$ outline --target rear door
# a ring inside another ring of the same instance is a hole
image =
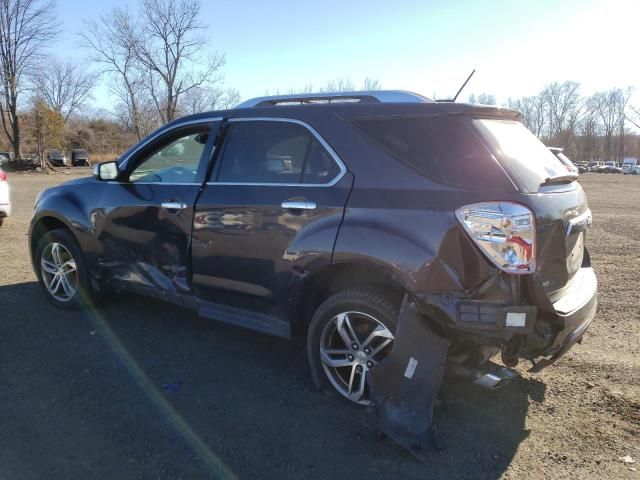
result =
[[[263,314],[275,320],[286,321],[287,307],[292,298],[295,283],[310,270],[330,263],[333,247],[353,179],[336,153],[310,126],[298,120],[255,118],[251,119],[232,119],[228,121],[214,171],[200,196],[195,210],[192,251],[193,263],[193,288],[203,301]]]
[[[104,184],[99,208],[94,213],[97,235],[102,247],[101,262],[113,281],[133,290],[171,300],[177,295],[191,293],[188,281],[188,258],[195,201],[204,182],[219,122],[208,120],[171,129],[146,142],[121,165],[123,169],[118,180]]]

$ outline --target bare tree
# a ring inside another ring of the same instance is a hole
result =
[[[21,159],[21,138],[18,108],[21,94],[25,87],[25,83],[29,75],[41,59],[47,46],[54,37],[57,30],[55,15],[55,0],[0,0],[0,79],[1,83],[0,92],[0,112],[2,127],[9,140],[16,159]]]
[[[135,21],[127,10],[120,8],[115,8],[105,14],[101,15],[97,20],[91,19],[84,21],[84,33],[80,34],[82,45],[92,51],[91,59],[101,66],[103,72],[111,76],[113,93],[124,103],[116,107],[119,113],[126,112],[127,118],[125,123],[133,130],[138,139],[143,138],[145,131],[141,124],[143,120],[139,105],[143,94],[144,78],[144,73],[140,70],[134,48],[136,41],[134,30]]]
[[[634,106],[630,106],[629,109],[630,110],[630,114],[626,114],[625,116],[627,120],[631,123],[637,128],[640,129],[640,109]]]
[[[469,95],[469,103],[488,105],[496,105],[496,99],[494,95],[485,93],[482,93],[477,96],[474,94]]]
[[[137,81],[128,83],[122,78],[117,78],[110,84],[110,93],[118,100],[113,107],[112,113],[120,122],[125,128],[134,133],[139,140],[147,135],[160,126],[159,118],[154,103],[143,84]]]
[[[48,61],[41,69],[35,80],[37,92],[48,106],[57,113],[63,116],[65,123],[78,107],[89,98],[91,91],[95,85],[98,78],[96,73],[89,72],[83,67],[74,62],[62,62],[58,60]]]
[[[191,90],[219,80],[216,75],[226,62],[223,54],[213,53],[204,61],[201,54],[207,42],[203,34],[204,26],[199,22],[201,5],[199,0],[140,0],[141,18],[141,34],[137,36],[134,49],[137,60],[142,64],[149,74],[147,84],[162,122],[169,122],[177,117],[180,97]]]
[[[539,95],[544,102],[547,110],[547,141],[555,140],[559,136],[561,132],[569,127],[568,123],[571,118],[576,116],[581,104],[581,98],[579,92],[580,84],[576,82],[567,81],[562,83],[555,82],[546,86]]]
[[[358,90],[353,81],[349,78],[339,78],[332,80],[328,80],[325,85],[319,89],[314,88],[313,83],[307,83],[303,88],[291,88],[288,90],[288,94],[300,94],[323,93],[350,92]],[[360,90],[369,91],[378,90],[382,90],[382,85],[379,80],[371,77],[365,77]],[[271,94],[268,90],[264,95],[269,95]],[[275,95],[279,95],[279,90],[276,90]]]
[[[320,92],[327,93],[342,92],[355,91],[355,86],[351,79],[347,78],[341,78],[337,79],[328,81],[325,86],[320,89]]]
[[[371,77],[366,77],[363,83],[363,90],[368,91],[381,90],[382,86],[379,80]]]
[[[239,103],[240,99],[240,95],[238,91],[234,89],[224,89],[216,87],[198,87],[190,90],[184,94],[180,104],[181,113],[192,114],[215,110],[222,110],[231,108]]]
[[[546,123],[544,103],[540,96],[534,96],[530,97],[525,97],[515,100],[509,99],[507,103],[508,107],[520,112],[523,116],[523,122],[536,136],[541,137],[543,133]]]
[[[624,132],[625,110],[629,99],[629,90],[626,92],[619,88],[615,88],[605,92],[599,92],[593,95],[590,99],[590,104],[600,117],[604,139],[604,148],[605,158],[610,160],[615,155],[620,160],[620,149],[616,152],[614,146],[614,135],[616,131],[620,131]]]

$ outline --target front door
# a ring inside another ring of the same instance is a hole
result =
[[[219,123],[210,121],[173,129],[155,139],[128,158],[118,180],[104,185],[101,208],[94,213],[97,235],[102,247],[101,261],[109,275],[111,281],[128,289],[170,300],[180,299],[180,294],[189,294],[189,252],[194,206],[205,176],[214,146],[214,139]]]

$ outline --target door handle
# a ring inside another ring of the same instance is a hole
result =
[[[297,210],[312,210],[317,208],[316,203],[311,201],[284,201],[281,205],[282,209]]]
[[[171,211],[176,211],[183,210],[187,208],[187,204],[186,203],[178,202],[164,202],[160,204],[162,208]]]

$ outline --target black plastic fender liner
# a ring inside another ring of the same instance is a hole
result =
[[[419,460],[424,460],[420,454],[425,451],[444,448],[433,421],[433,409],[440,387],[444,372],[448,345],[448,341],[434,332],[420,314],[414,301],[410,296],[406,295],[401,307],[393,348],[390,354],[370,372],[368,379],[372,402],[377,414],[379,430],[400,445],[408,450]]]

